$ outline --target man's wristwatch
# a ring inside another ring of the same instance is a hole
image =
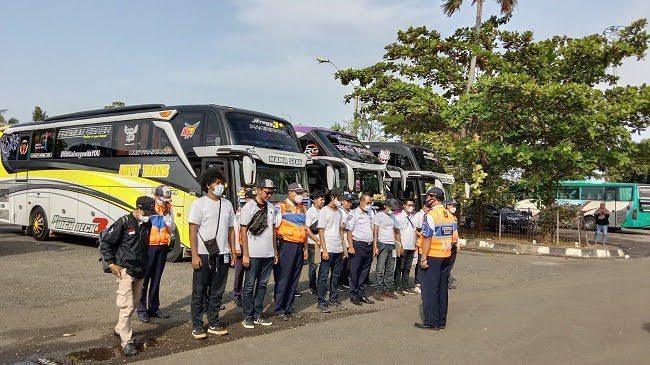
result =
[[[424,258],[420,260],[420,263],[428,261],[426,260],[428,259]]]

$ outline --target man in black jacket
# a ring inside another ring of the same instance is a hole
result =
[[[114,329],[116,335],[120,335],[122,348],[126,356],[131,356],[137,354],[132,338],[131,317],[139,301],[143,285],[151,225],[148,217],[155,214],[155,202],[153,198],[146,196],[141,196],[136,201],[136,208],[132,213],[120,218],[112,225],[100,244],[100,252],[111,271],[117,278],[117,293],[116,306],[120,308],[118,321]]]

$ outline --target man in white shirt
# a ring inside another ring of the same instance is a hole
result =
[[[319,266],[318,279],[318,304],[317,309],[324,313],[330,313],[332,308],[339,310],[346,310],[345,306],[339,301],[339,293],[336,287],[342,267],[342,258],[348,254],[344,249],[344,237],[341,228],[342,218],[342,214],[340,209],[343,192],[342,188],[334,188],[330,193],[330,203],[320,210],[318,220],[319,235],[322,251],[321,261]],[[329,289],[329,303],[326,298],[326,294]]]
[[[369,274],[373,258],[373,239],[372,220],[374,216],[374,211],[372,210],[373,200],[373,193],[367,192],[361,196],[359,207],[351,211],[347,218],[346,227],[348,242],[353,242],[348,248],[348,253],[350,256],[350,302],[356,305],[369,304],[374,304],[374,302],[366,296],[366,286],[365,282]]]
[[[245,272],[242,263],[243,254],[242,252],[240,236],[240,228],[239,221],[241,210],[241,206],[236,210],[235,217],[235,248],[236,252],[235,271],[235,276],[233,286],[233,294],[236,306],[242,307],[242,299],[241,295],[243,283],[244,275]],[[244,192],[244,204],[254,198],[255,194],[253,190],[249,189]]]
[[[317,283],[317,269],[321,259],[320,239],[318,236],[318,232],[311,229],[318,220],[319,212],[325,203],[326,193],[322,189],[317,189],[310,194],[310,196],[312,203],[311,207],[307,210],[305,224],[308,237],[308,260],[309,266],[308,270],[309,284],[309,292],[313,295],[317,295],[318,290]]]
[[[234,266],[234,257],[230,254],[235,252],[234,243],[234,210],[231,202],[223,197],[226,180],[221,171],[215,168],[210,168],[203,173],[200,180],[202,188],[207,194],[192,203],[188,218],[190,243],[192,256],[193,278],[191,311],[192,319],[192,336],[199,339],[208,337],[203,328],[203,321],[202,317],[204,310],[205,296],[209,295],[207,303],[207,314],[209,325],[207,332],[222,336],[229,333],[219,322],[219,311],[228,276],[229,266]]]
[[[263,307],[268,281],[272,271],[273,264],[278,264],[278,254],[276,246],[274,207],[269,201],[275,190],[275,185],[271,179],[263,179],[258,185],[257,196],[243,206],[240,216],[240,225],[241,229],[240,236],[243,254],[242,263],[245,268],[245,277],[242,295],[243,313],[242,327],[250,329],[256,325],[269,326],[273,323],[262,317]]]
[[[409,286],[409,276],[415,252],[416,232],[414,217],[415,202],[414,199],[409,197],[404,200],[404,209],[396,216],[399,226],[401,242],[404,253],[402,256],[397,257],[394,279],[397,294],[405,295],[405,293],[416,294]]]
[[[347,217],[352,207],[353,203],[356,199],[355,195],[351,193],[344,193],[342,197],[341,205],[340,209],[342,216],[342,222],[341,227],[342,233],[344,237],[344,251],[347,252],[348,248],[352,243],[347,241],[347,235],[345,229],[345,225],[347,221]],[[339,277],[338,290],[342,292],[349,289],[349,285],[350,261],[349,256],[345,255],[343,259],[342,269]]]
[[[415,226],[416,232],[416,252],[420,248],[421,242],[424,239],[421,233],[424,220],[426,216],[431,209],[426,200],[427,199],[423,199],[422,204],[422,208],[414,215],[413,220]],[[414,277],[416,286],[413,291],[415,294],[421,294],[419,276],[420,272],[420,268],[419,261],[421,257],[418,251],[417,260],[415,268],[415,272]]]
[[[378,212],[373,219],[373,244],[377,257],[376,269],[377,283],[376,289],[374,294],[376,300],[383,301],[383,297],[398,299],[394,292],[394,281],[395,259],[392,252],[396,250],[396,256],[401,256],[402,250],[400,243],[401,240],[398,223],[393,212],[398,208],[397,202],[390,198],[384,202],[382,211]]]

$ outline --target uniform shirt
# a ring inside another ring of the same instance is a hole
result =
[[[319,209],[318,209],[313,205],[307,210],[306,214],[305,225],[307,229],[311,231],[310,226],[317,222],[319,214]],[[309,237],[308,240],[308,244],[313,245],[317,243]]]
[[[234,220],[235,216],[233,207],[231,202],[223,197],[215,201],[207,196],[203,196],[192,203],[189,214],[188,223],[190,223],[198,225],[198,254],[209,254],[204,242],[215,238],[216,233],[216,240],[220,254],[230,253],[228,241],[228,233],[230,228],[234,226]]]
[[[341,212],[341,228],[344,232],[343,233],[343,239],[346,245],[346,247],[350,247],[350,243],[346,241],[348,240],[348,238],[346,232],[345,232],[348,214],[350,213],[341,207],[339,207],[339,211]]]
[[[274,257],[274,234],[275,211],[273,205],[267,201],[266,205],[267,213],[267,227],[260,235],[256,236],[247,231],[249,257],[254,258],[265,258]],[[247,227],[250,223],[255,213],[260,210],[256,199],[252,199],[245,204],[240,213],[240,226]]]
[[[457,234],[457,223],[454,216],[445,209],[441,204],[432,208],[430,212],[426,216],[423,222],[422,235],[426,238],[431,238],[431,242],[428,253],[421,253],[424,255],[436,257],[449,257],[454,236]],[[436,215],[440,221],[437,225],[434,215]]]
[[[378,239],[378,243],[390,244],[395,245],[395,235],[394,229],[399,229],[399,225],[394,215],[388,215],[383,210],[374,215],[373,222],[373,226],[379,226],[377,241]]]
[[[346,225],[346,230],[352,231],[353,240],[369,243],[373,242],[372,221],[374,217],[374,212],[372,209],[368,212],[364,212],[359,206],[348,214]]]
[[[334,253],[343,253],[343,248],[341,240],[341,224],[342,216],[339,209],[333,210],[330,207],[326,206],[319,211],[318,222],[318,229],[324,229],[324,237],[327,248],[327,252]]]
[[[416,235],[415,230],[414,217],[409,215],[406,211],[403,211],[396,216],[399,225],[401,242],[403,249],[408,250],[415,250]]]
[[[416,230],[421,230],[423,224],[424,218],[426,214],[424,211],[425,210],[419,210],[412,218],[412,223],[413,221]]]

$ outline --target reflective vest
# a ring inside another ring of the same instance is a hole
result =
[[[170,243],[170,233],[165,223],[164,216],[166,214],[170,214],[171,208],[171,204],[167,203],[162,205],[156,204],[155,207],[157,214],[150,217],[150,221],[152,226],[150,235],[149,244],[150,246],[154,246],[167,245]]]
[[[276,231],[277,235],[282,237],[285,242],[289,242],[303,244],[307,239],[307,235],[305,227],[306,215],[306,210],[304,205],[297,206],[285,200],[279,204],[279,212],[281,215],[281,222]]]
[[[442,206],[436,206],[430,210],[425,217],[422,229],[422,237],[420,237],[418,244],[418,252],[423,255],[424,240],[429,236],[431,241],[428,253],[426,253],[426,257],[434,257],[445,258],[451,256],[451,246],[457,231],[457,224],[454,215],[449,212]],[[433,227],[431,224],[433,221]]]

